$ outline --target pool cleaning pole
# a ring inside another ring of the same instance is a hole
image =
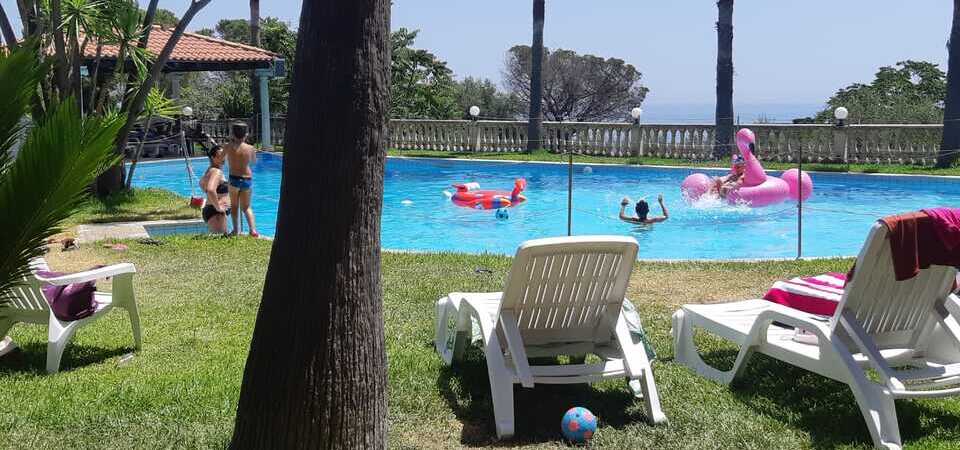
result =
[[[572,236],[572,195],[573,173],[573,153],[571,148],[568,154],[568,215],[567,232],[568,236]]]
[[[797,252],[797,259],[801,259],[802,255],[802,207],[803,203],[802,192],[802,169],[803,147],[802,144],[799,148],[798,173],[797,181],[798,201],[798,229]]]

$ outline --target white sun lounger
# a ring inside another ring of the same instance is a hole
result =
[[[115,306],[127,310],[131,322],[135,349],[141,348],[141,334],[138,309],[134,297],[132,279],[136,271],[133,265],[128,263],[118,264],[53,278],[42,278],[35,274],[36,271],[50,271],[44,259],[40,258],[32,261],[31,268],[34,273],[24,278],[23,283],[14,287],[0,304],[0,336],[4,336],[15,323],[29,323],[47,325],[48,331],[47,364],[46,369],[48,373],[54,373],[58,371],[63,352],[77,329],[101,317]],[[44,296],[41,285],[65,285],[103,279],[112,277],[112,292],[95,292],[96,311],[92,315],[76,321],[61,321],[54,314]]]
[[[606,378],[627,378],[634,392],[645,400],[647,418],[652,423],[665,422],[649,361],[642,344],[634,342],[621,311],[631,272],[639,246],[633,238],[616,236],[581,236],[527,241],[520,246],[502,292],[488,293],[452,293],[437,302],[436,347],[447,365],[459,360],[472,335],[473,326],[478,326],[482,337],[491,387],[497,433],[500,438],[514,435],[513,385],[518,383],[529,389],[538,383],[560,384],[593,382]],[[529,365],[528,358],[564,355],[580,356],[594,353],[604,361],[596,364]]]
[[[960,314],[957,298],[950,293],[957,271],[954,267],[932,266],[910,280],[896,281],[885,224],[876,223],[857,259],[855,275],[846,287],[836,313],[831,317],[813,315],[764,300],[750,300],[725,304],[685,305],[672,316],[677,361],[692,368],[701,375],[723,383],[730,383],[743,369],[752,353],[758,352],[849,385],[859,405],[874,443],[877,448],[900,449],[901,441],[894,399],[960,396],[960,327],[956,319]],[[732,370],[724,372],[709,366],[700,358],[693,340],[696,327],[742,345]],[[793,339],[795,331],[782,325],[803,329],[816,336],[816,343],[802,343]],[[866,368],[874,369],[881,379],[879,383],[869,380]]]

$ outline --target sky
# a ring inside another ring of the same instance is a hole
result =
[[[854,82],[870,82],[878,67],[909,59],[936,62],[946,72],[946,42],[950,29],[952,2],[941,0],[737,0],[734,13],[734,95],[737,103],[768,104],[821,104],[838,89]],[[716,36],[714,25],[717,14],[716,1],[694,0],[548,0],[546,5],[545,46],[623,59],[643,73],[642,81],[650,90],[645,106],[713,103],[715,94]],[[517,44],[529,44],[532,34],[532,9],[530,1],[506,0],[393,0],[392,26],[421,30],[415,46],[428,49],[448,64],[458,77],[479,76],[499,81],[506,50]],[[245,0],[214,0],[195,19],[190,29],[211,27],[222,18],[237,18],[249,15]],[[261,1],[261,15],[279,17],[295,26],[299,19],[300,0]],[[189,0],[160,0],[160,6],[180,14],[188,7]],[[16,16],[15,0],[0,0],[9,15]]]

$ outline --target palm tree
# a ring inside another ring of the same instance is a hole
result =
[[[261,47],[260,16],[260,0],[250,0],[250,19],[249,23],[250,31],[250,44],[256,47]],[[250,71],[250,90],[253,101],[254,115],[258,116],[261,110],[260,106],[259,85],[259,81],[255,75],[255,71]],[[258,120],[256,123],[260,123]]]
[[[61,231],[60,224],[74,212],[85,199],[88,187],[95,177],[118,159],[113,152],[113,141],[122,122],[117,114],[102,118],[82,118],[76,102],[68,99],[50,108],[46,116],[34,118],[35,126],[27,132],[24,127],[27,112],[46,68],[40,65],[36,56],[37,48],[28,44],[10,53],[0,51],[0,98],[4,98],[4,107],[0,109],[0,226],[5,238],[0,239],[0,295],[19,282],[27,269],[29,260],[40,255],[45,239]],[[22,144],[16,156],[13,149],[21,140]]]
[[[545,18],[545,0],[533,0],[533,40],[531,48],[531,86],[528,130],[527,151],[532,151],[543,147],[541,143],[542,127],[542,97],[543,93],[542,82],[543,45],[543,34]]]
[[[732,148],[734,126],[733,111],[733,61],[732,57],[733,37],[733,12],[734,0],[718,0],[718,21],[716,25],[718,34],[717,72],[714,155],[718,158],[728,156]]]
[[[945,103],[942,141],[940,153],[937,160],[937,167],[944,168],[951,166],[957,159],[960,148],[960,45],[952,45],[960,42],[960,0],[954,0],[953,20],[948,49],[947,93]]]
[[[302,7],[296,61],[323,61],[319,64],[295,64],[289,108],[281,194],[276,233],[242,383],[231,448],[381,449],[386,447],[387,378],[380,273],[380,231],[390,83],[390,0],[361,0],[330,2],[304,0]],[[327,209],[298,207],[314,192],[323,192],[322,202],[339,213],[331,217]]]

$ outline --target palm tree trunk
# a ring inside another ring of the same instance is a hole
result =
[[[50,17],[53,37],[54,51],[54,72],[58,94],[58,98],[62,99],[67,97],[69,90],[68,67],[65,39],[61,24],[62,20],[61,5],[61,0],[50,0]]]
[[[8,17],[1,3],[0,6],[0,31],[6,44],[7,48],[15,50],[20,46],[17,39]]]
[[[543,55],[543,34],[545,18],[545,0],[533,0],[533,40],[531,50],[531,85],[528,127],[527,151],[532,151],[543,147],[541,140],[543,115],[542,110],[543,87],[542,83]]]
[[[249,23],[250,31],[250,40],[252,46],[259,47],[263,44],[261,42],[260,23],[260,0],[250,0],[250,19]],[[261,112],[260,98],[259,93],[259,81],[254,71],[249,71],[250,85],[250,91],[253,102],[254,124],[260,124],[259,116]]]
[[[940,154],[937,159],[937,167],[944,168],[951,166],[957,159],[960,148],[960,0],[954,0],[954,6],[952,26],[949,43],[948,57],[947,90],[944,113],[943,132]]]
[[[191,4],[171,33],[170,38],[151,67],[147,78],[138,89],[136,95],[130,103],[125,124],[118,134],[115,149],[118,154],[122,154],[127,146],[130,131],[136,122],[143,109],[147,96],[159,77],[163,68],[169,60],[175,47],[196,14],[213,0],[191,0]],[[119,191],[124,185],[123,170],[122,165],[111,167],[98,178],[96,187],[97,195],[103,196]]]
[[[718,158],[729,156],[732,150],[734,128],[733,105],[733,14],[734,0],[718,0],[717,4],[719,13],[717,25],[718,38],[716,99],[714,155]]]
[[[129,190],[132,186],[132,179],[138,162],[141,157],[143,149],[148,137],[150,128],[152,127],[153,115],[148,115],[145,122],[144,131],[143,136],[138,144],[131,160],[125,180],[125,188]]]
[[[386,447],[387,380],[380,275],[380,231],[390,83],[390,0],[360,0],[329,2],[303,1],[296,60],[322,63],[296,64],[289,108],[281,194],[276,234],[242,384],[231,448],[376,449]],[[303,208],[304,202],[316,202],[315,192],[322,192],[325,208]]]

